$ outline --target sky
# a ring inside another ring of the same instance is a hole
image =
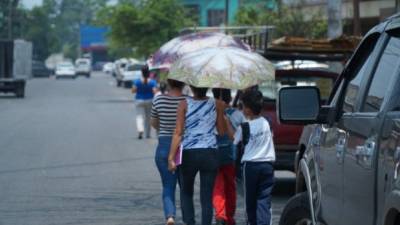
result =
[[[42,4],[42,0],[22,0],[21,2],[24,6],[25,7],[29,9],[34,8],[32,7],[40,5]]]
[[[41,5],[43,0],[21,0],[21,2],[24,6],[26,8],[31,9],[35,6],[37,6]],[[118,1],[116,0],[110,0],[109,3],[110,5],[111,3],[111,5],[116,3]]]

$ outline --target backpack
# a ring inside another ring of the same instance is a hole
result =
[[[236,163],[236,173],[238,178],[241,178],[241,160],[245,150],[245,146],[248,144],[250,136],[250,127],[248,122],[246,122],[241,124],[242,134],[242,141],[237,145],[236,160],[235,165]]]

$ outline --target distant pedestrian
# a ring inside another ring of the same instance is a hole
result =
[[[185,96],[182,94],[182,90],[185,84],[181,82],[173,80],[168,80],[169,91],[167,93],[159,95],[154,98],[151,113],[151,125],[159,132],[158,143],[155,158],[156,165],[160,174],[162,183],[162,196],[164,212],[164,217],[165,215],[167,225],[174,225],[175,223],[176,212],[175,199],[175,193],[178,176],[176,173],[173,173],[168,170],[168,156],[171,145],[172,137],[175,128],[177,113],[177,109],[180,101],[184,100]]]
[[[150,138],[151,127],[150,126],[150,117],[152,102],[154,95],[157,91],[157,82],[149,78],[150,74],[149,67],[146,65],[141,68],[142,78],[137,79],[133,81],[132,92],[137,94],[135,98],[136,102],[136,122],[138,134],[138,139],[142,139],[145,132],[146,138]]]
[[[214,185],[218,167],[216,131],[222,136],[225,132],[225,121],[223,115],[223,107],[222,103],[206,96],[208,88],[198,88],[191,86],[194,97],[188,97],[178,105],[177,122],[169,155],[168,160],[170,171],[176,171],[175,158],[178,148],[182,143],[182,163],[179,169],[179,173],[181,185],[181,204],[184,224],[189,225],[195,225],[195,213],[193,199],[195,176],[200,171],[200,199],[202,211],[201,222],[202,225],[211,225],[213,217],[212,197]]]
[[[263,105],[263,97],[261,92],[257,90],[249,90],[244,92],[242,97],[243,111],[249,122],[243,124],[239,127],[234,136],[234,144],[243,143],[245,149],[241,161],[243,165],[243,177],[247,219],[249,225],[271,225],[271,193],[274,182],[274,174],[273,163],[275,160],[275,152],[270,127],[268,122],[265,118],[261,116],[261,112]]]
[[[216,225],[234,225],[235,223],[234,217],[236,208],[236,174],[235,165],[236,149],[234,144],[233,146],[233,141],[226,135],[221,136],[219,134],[217,137],[219,161],[219,167],[215,183],[213,194],[213,204],[215,212]],[[212,91],[215,99],[219,99],[223,101],[225,105],[225,115],[235,131],[241,124],[245,122],[245,118],[242,112],[230,106],[230,102],[232,101],[231,92],[229,89],[213,89]]]

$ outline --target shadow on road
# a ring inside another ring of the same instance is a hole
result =
[[[274,188],[272,194],[275,196],[283,197],[286,196],[291,196],[295,194],[295,178],[281,178],[279,177],[275,179],[275,183]]]
[[[133,100],[131,99],[105,99],[103,100],[94,100],[91,102],[98,103],[133,103]]]

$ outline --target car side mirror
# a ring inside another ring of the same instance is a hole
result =
[[[314,87],[284,87],[279,90],[278,106],[277,108],[278,112],[278,116],[281,123],[292,124],[308,124],[315,123],[319,120],[318,116],[320,111],[320,93],[318,88]]]

